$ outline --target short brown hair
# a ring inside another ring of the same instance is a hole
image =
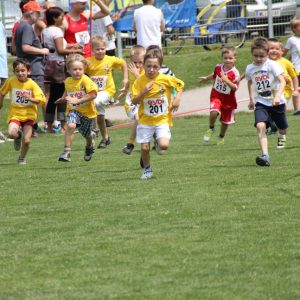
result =
[[[91,40],[91,45],[92,49],[93,49],[100,44],[103,44],[106,48],[107,46],[107,42],[103,37],[99,36],[93,36]]]
[[[157,50],[159,49],[152,49],[148,51],[147,51],[144,58],[144,63],[145,63],[147,59],[157,59],[161,67],[163,62],[163,57],[161,49]]]
[[[235,56],[233,57],[236,57],[236,48],[232,46],[223,46],[221,52],[221,56],[223,56],[225,54],[231,53]]]
[[[267,52],[269,51],[268,40],[266,38],[262,37],[258,37],[254,39],[251,45],[251,52],[252,54],[254,50],[259,49],[265,50]]]
[[[31,70],[31,66],[29,62],[25,59],[23,59],[17,58],[19,59],[15,59],[13,63],[13,71],[15,71],[18,66],[21,65],[25,66],[25,68],[29,71]]]
[[[143,56],[144,58],[146,51],[146,50],[143,46],[139,45],[137,45],[133,46],[130,50],[130,54],[131,58],[133,56]]]

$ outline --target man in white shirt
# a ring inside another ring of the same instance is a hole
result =
[[[164,18],[163,14],[161,10],[153,6],[155,0],[143,0],[143,7],[139,8],[134,11],[134,17],[133,30],[137,32],[137,44],[142,46],[146,48],[151,45],[157,45],[161,48],[161,32],[165,32],[165,25]]]

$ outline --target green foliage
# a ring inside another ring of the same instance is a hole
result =
[[[269,168],[262,168],[255,165],[255,158],[259,153],[252,114],[238,114],[237,123],[229,128],[224,147],[216,147],[217,132],[209,144],[202,143],[202,136],[207,128],[207,117],[194,117],[175,119],[170,148],[163,157],[151,151],[151,160],[154,172],[154,178],[143,183],[139,178],[142,171],[139,167],[140,152],[137,147],[129,157],[121,152],[129,133],[129,127],[110,131],[114,142],[105,150],[97,149],[93,160],[87,163],[83,160],[84,140],[78,133],[75,137],[72,152],[72,163],[57,162],[58,156],[63,149],[64,139],[63,135],[44,135],[32,141],[25,167],[16,164],[17,155],[11,143],[0,144],[0,186],[1,190],[0,265],[0,299],[190,299],[300,299],[300,294],[299,183],[299,158],[298,117],[289,116],[290,127],[286,149],[276,150],[276,136],[269,136],[270,155],[273,165]]]

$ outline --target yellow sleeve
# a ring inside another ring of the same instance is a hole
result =
[[[114,56],[113,64],[113,68],[116,68],[121,69],[122,65],[125,64],[125,60],[121,58],[115,57]]]
[[[141,90],[140,86],[139,84],[140,80],[136,79],[133,84],[132,87],[132,98],[134,98],[138,95],[140,94]]]
[[[289,76],[293,79],[293,78],[298,77],[298,74],[293,65],[290,61],[287,61],[286,65],[286,69]]]
[[[33,97],[34,99],[38,99],[40,102],[40,104],[45,104],[46,102],[46,98],[43,92],[39,86],[33,81],[32,80],[32,85]]]
[[[86,90],[86,93],[96,92],[96,93],[98,92],[98,88],[97,84],[92,81],[88,76],[85,76],[83,82],[84,85]]]
[[[175,77],[170,76],[171,80],[171,86],[174,87],[177,92],[182,91],[184,87],[184,82],[181,80]]]

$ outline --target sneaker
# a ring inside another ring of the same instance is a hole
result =
[[[148,167],[144,169],[144,171],[141,177],[142,180],[146,180],[151,178],[153,176],[153,172],[151,167],[149,165]]]
[[[5,143],[7,141],[7,137],[0,131],[0,143]]]
[[[271,160],[270,162],[269,156],[265,155],[261,155],[261,156],[256,157],[256,164],[260,166],[271,166]]]
[[[71,156],[69,151],[65,151],[60,155],[58,160],[64,162],[70,162],[71,160]]]
[[[25,158],[23,158],[19,157],[17,162],[18,162],[19,165],[25,165],[27,163]]]
[[[162,155],[165,153],[165,150],[162,150],[159,145],[159,144],[155,138],[154,141],[154,146],[157,153],[157,154]]]
[[[98,148],[102,148],[102,149],[106,148],[110,143],[111,145],[112,140],[111,137],[107,137],[109,138],[107,140],[103,139],[101,140],[98,146]]]
[[[293,114],[294,115],[300,115],[300,110],[296,110]]]
[[[206,142],[210,141],[211,137],[215,130],[213,129],[208,129],[204,135],[203,138],[204,141]]]
[[[52,125],[52,131],[55,133],[59,133],[61,130],[61,124],[59,123],[56,125],[58,126]]]
[[[17,151],[19,151],[21,147],[22,143],[23,136],[23,132],[20,128],[18,131],[19,135],[19,137],[15,139],[14,140],[14,149]]]
[[[128,143],[122,150],[123,153],[130,155],[134,148],[134,145],[130,143]]]
[[[92,159],[94,152],[94,147],[93,145],[91,146],[86,146],[85,149],[84,160],[86,161],[90,161]]]
[[[143,168],[144,168],[144,164],[141,156],[140,159],[140,167]]]
[[[281,149],[285,148],[286,144],[286,139],[282,138],[278,138],[277,149]]]
[[[217,145],[219,146],[224,145],[225,141],[224,137],[218,137]]]

